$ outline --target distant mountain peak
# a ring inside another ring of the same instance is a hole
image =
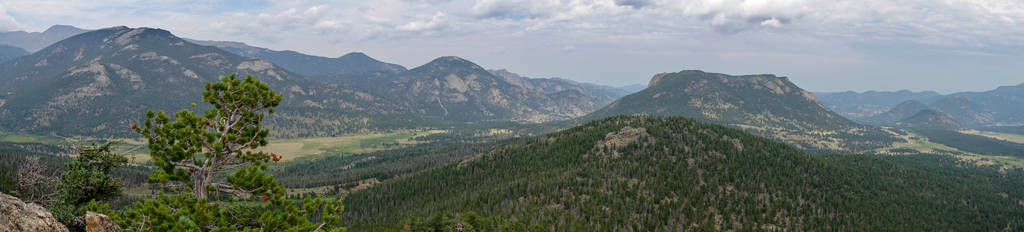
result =
[[[478,65],[472,62],[457,56],[443,56],[441,57],[435,58],[435,59],[431,61],[426,65],[430,65],[432,64],[437,65],[441,64],[446,65],[467,65],[478,66]]]
[[[123,26],[117,26],[105,28],[99,29],[96,31],[121,31],[128,30],[131,28],[121,25]]]
[[[68,32],[83,31],[83,29],[70,25],[63,25],[57,24],[59,25],[53,25],[44,31],[43,33],[59,33]]]
[[[348,58],[358,58],[373,59],[370,57],[362,52],[350,52],[338,58],[343,58],[341,59]]]
[[[905,127],[917,129],[931,129],[954,130],[962,129],[962,125],[949,114],[935,109],[924,109],[909,117],[900,121],[900,124]]]
[[[122,26],[120,27],[114,27],[115,30],[125,33],[120,36],[127,39],[137,39],[152,38],[156,37],[161,38],[178,38],[166,30],[155,28],[142,27],[136,28],[129,28]]]
[[[479,72],[489,74],[489,72],[475,63],[456,56],[444,56],[436,58],[428,63],[414,69],[425,70],[434,70],[457,69],[469,69],[466,71]]]
[[[0,32],[0,43],[7,44],[24,49],[29,52],[35,52],[64,39],[89,31],[68,25],[53,25],[44,31],[40,32],[13,31],[7,32]]]
[[[927,105],[919,101],[915,100],[908,100],[901,103],[895,107],[893,108],[897,108],[916,107],[921,107],[925,108],[928,106]]]

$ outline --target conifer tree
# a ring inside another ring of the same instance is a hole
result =
[[[206,84],[203,100],[213,106],[200,116],[187,109],[174,114],[174,119],[161,112],[147,112],[144,126],[132,125],[132,129],[146,138],[156,171],[150,176],[149,182],[162,185],[165,191],[155,198],[138,203],[114,219],[128,231],[345,231],[344,227],[337,227],[343,207],[340,199],[329,201],[319,198],[306,198],[300,203],[294,203],[287,199],[287,190],[266,172],[268,162],[280,160],[280,156],[256,150],[267,144],[268,130],[261,127],[264,117],[274,112],[273,108],[281,102],[282,95],[277,94],[266,84],[251,76],[241,79],[232,74],[221,78],[220,82]]]

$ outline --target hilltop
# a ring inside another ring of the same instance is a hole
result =
[[[864,156],[818,156],[805,154],[796,148],[738,130],[677,117],[620,116],[588,123],[551,134],[520,140],[478,153],[475,157],[390,181],[352,194],[346,198],[346,219],[353,230],[398,230],[403,224],[416,228],[446,229],[459,222],[472,230],[675,231],[692,230],[874,230],[887,229],[960,230],[1020,228],[1024,210],[1024,190],[1019,184],[1024,178],[1018,169],[1002,174],[994,169],[960,167],[955,159],[938,156],[909,156],[886,160]],[[936,172],[930,169],[940,166],[946,171]]]
[[[899,120],[899,125],[903,127],[921,130],[924,129],[953,130],[953,131],[961,129],[962,125],[953,118],[952,115],[939,111],[931,109],[924,109],[914,115],[900,121]]]
[[[829,110],[817,102],[814,95],[798,87],[786,78],[772,75],[752,75],[736,76],[692,70],[673,73],[663,73],[654,76],[646,89],[619,99],[608,106],[586,116],[585,119],[597,119],[618,115],[646,114],[656,116],[684,116],[708,122],[740,128],[766,137],[778,139],[805,149],[854,152],[889,146],[895,139],[875,128],[860,125]]]

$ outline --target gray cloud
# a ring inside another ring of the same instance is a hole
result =
[[[974,69],[985,70],[992,75],[965,85],[939,81],[918,81],[922,88],[975,88],[1022,80],[1014,74],[1024,70],[1024,63],[995,67],[985,64],[1024,59],[1024,2],[1017,0],[894,1],[890,0],[483,0],[270,1],[232,5],[229,1],[168,0],[152,1],[130,0],[102,1],[6,0],[0,4],[0,30],[21,29],[41,30],[53,24],[72,24],[89,29],[119,25],[160,27],[189,38],[243,41],[274,49],[287,49],[333,57],[352,51],[364,51],[385,60],[413,66],[442,55],[461,55],[486,65],[502,66],[532,76],[560,76],[613,84],[642,83],[653,73],[691,68],[738,73],[774,72],[787,75],[813,89],[868,87],[871,81],[893,76],[945,76],[950,77]],[[946,69],[935,74],[932,69]]]
[[[9,31],[23,29],[23,27],[12,17],[8,13],[6,7],[3,3],[0,3],[0,31]]]
[[[638,9],[642,8],[653,5],[651,4],[653,3],[649,0],[614,0],[615,4],[621,6],[626,6]]]

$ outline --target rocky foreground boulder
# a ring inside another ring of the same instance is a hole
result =
[[[86,232],[121,232],[122,230],[119,226],[115,224],[111,218],[105,215],[97,213],[91,212],[87,212],[86,217]]]
[[[26,203],[15,197],[0,193],[0,232],[9,232],[32,231],[44,232],[55,231],[69,231],[64,225],[57,221],[49,211],[43,207],[35,204]]]

